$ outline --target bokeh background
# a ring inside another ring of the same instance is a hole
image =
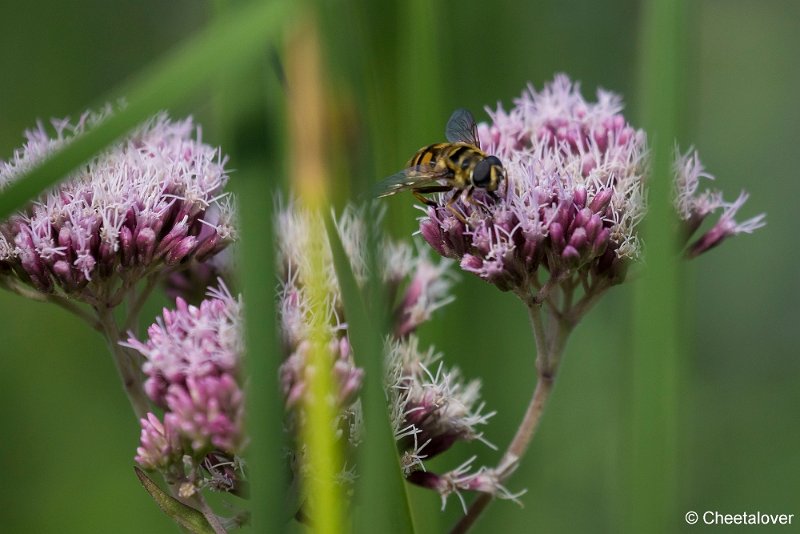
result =
[[[796,239],[800,174],[795,166],[800,127],[800,69],[800,4],[792,0],[700,0],[689,2],[684,120],[679,144],[695,146],[729,198],[744,188],[752,193],[744,215],[768,212],[768,226],[752,236],[740,237],[685,266],[681,290],[685,326],[680,343],[687,351],[680,363],[678,494],[672,531],[688,531],[682,517],[688,511],[795,513],[795,524],[782,531],[800,531],[800,372],[796,334],[800,285]],[[530,81],[538,87],[561,71],[580,81],[587,98],[600,86],[623,94],[634,125],[641,117],[637,95],[640,3],[630,0],[512,2],[471,0],[428,2],[387,3],[370,15],[371,53],[382,58],[369,75],[380,82],[384,131],[376,175],[333,184],[339,197],[355,194],[362,183],[395,172],[419,146],[441,139],[446,119],[456,106],[478,111],[499,101],[509,104]],[[131,468],[139,433],[102,340],[65,312],[0,292],[0,524],[4,532],[176,532],[138,484]],[[572,335],[554,395],[527,458],[508,486],[528,489],[523,510],[508,502],[493,503],[476,532],[616,532],[624,525],[629,501],[626,493],[631,407],[630,363],[633,283],[613,289]],[[4,2],[0,4],[0,157],[5,160],[22,141],[21,132],[40,118],[75,116],[214,17],[215,4],[198,0],[97,0]],[[462,274],[455,301],[421,331],[423,339],[437,346],[470,377],[482,377],[487,405],[497,411],[486,436],[502,448],[511,438],[535,379],[533,345],[524,309],[516,300],[473,277]],[[412,488],[416,519],[422,532],[442,532],[462,513],[455,498],[442,514],[435,494]],[[215,144],[224,142],[211,90],[172,110],[175,115],[192,113],[205,125],[204,138]],[[415,227],[410,198],[390,198],[387,232],[408,236]],[[243,86],[235,106],[239,132],[258,131],[259,105]],[[448,469],[474,453],[491,465],[500,454],[478,444],[451,451],[432,465]],[[332,87],[347,86],[347,45],[328,47]],[[329,2],[328,28],[348,28],[352,2]],[[231,168],[244,168],[249,141],[238,137]],[[337,90],[341,102],[359,108],[359,93]],[[167,300],[156,296],[144,314],[149,320]]]

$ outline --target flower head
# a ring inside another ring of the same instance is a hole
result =
[[[144,355],[145,389],[151,400],[165,412],[162,419],[151,413],[141,421],[142,429],[136,460],[142,467],[162,470],[193,492],[203,485],[226,489],[236,486],[236,469],[230,470],[246,440],[243,431],[243,395],[239,379],[242,352],[241,301],[232,297],[223,286],[196,307],[178,297],[175,310],[164,310],[162,316],[148,328],[148,337],[143,342],[131,336],[125,344]],[[459,441],[484,440],[479,429],[491,416],[479,401],[479,382],[463,382],[457,369],[444,367],[434,350],[421,350],[413,331],[436,310],[448,302],[451,277],[446,274],[447,261],[434,265],[424,254],[416,255],[408,245],[386,241],[381,248],[381,276],[395,299],[395,339],[386,343],[386,393],[394,416],[395,432],[405,473],[413,483],[420,477],[411,475],[424,467],[422,460],[440,454]],[[325,306],[312,305],[302,250],[314,215],[290,205],[277,214],[281,273],[279,312],[285,359],[279,373],[288,415],[288,428],[299,439],[298,425],[303,423],[309,373],[328,372],[334,377],[335,394],[328,399],[337,411],[337,435],[352,448],[360,443],[362,417],[359,396],[364,371],[356,365],[328,240],[324,241]],[[349,208],[336,223],[356,270],[361,260],[362,283],[367,274],[363,215]],[[316,340],[313,314],[321,312],[327,329],[327,368],[312,368],[310,352]],[[304,445],[298,440],[293,469],[307,470]],[[354,468],[343,465],[338,481],[353,481]],[[462,472],[460,489],[469,489]]]
[[[296,407],[306,389],[304,376],[308,370],[312,317],[315,312],[308,290],[308,281],[304,279],[307,267],[310,228],[315,215],[291,205],[278,212],[277,227],[281,285],[279,300],[279,312],[286,357],[281,369],[281,380],[288,407]],[[436,310],[452,300],[448,293],[453,279],[447,272],[447,263],[434,264],[423,254],[416,256],[409,245],[386,240],[380,245],[381,276],[386,285],[389,298],[395,303],[395,331],[400,337],[409,335]],[[341,407],[349,406],[360,387],[363,371],[356,367],[347,334],[347,328],[341,294],[336,276],[329,242],[325,240],[323,253],[325,302],[322,308],[326,325],[331,365],[339,390],[337,401]],[[362,284],[368,277],[366,255],[366,233],[364,214],[349,206],[335,222],[357,280]]]
[[[171,426],[165,426],[157,416],[152,413],[148,413],[146,418],[141,419],[141,430],[140,445],[137,449],[136,462],[145,469],[154,469],[166,467],[180,458],[180,445],[177,438],[177,434]]]
[[[231,203],[223,188],[228,178],[224,169],[225,159],[218,150],[202,142],[200,131],[191,120],[173,121],[161,113],[137,129],[126,138],[98,156],[29,206],[0,224],[0,276],[11,276],[43,292],[57,291],[92,304],[114,305],[141,278],[157,269],[166,269],[195,258],[202,259],[217,253],[234,237]],[[86,113],[75,123],[53,120],[54,138],[42,124],[26,133],[26,144],[8,161],[0,162],[0,190],[17,179],[20,175],[87,130],[104,116]]]
[[[474,456],[455,469],[443,474],[438,474],[426,471],[415,471],[408,478],[416,484],[436,491],[440,494],[442,502],[442,510],[446,505],[449,495],[455,494],[458,498],[466,515],[467,507],[461,493],[463,491],[472,491],[487,494],[497,498],[511,500],[521,505],[518,499],[526,493],[526,489],[513,494],[501,483],[502,479],[501,474],[494,469],[481,467],[473,471]]]
[[[141,353],[145,358],[143,370],[147,376],[145,390],[152,401],[164,410],[163,422],[151,413],[142,422],[141,445],[137,451],[136,461],[144,468],[176,468],[184,457],[189,457],[194,468],[206,467],[208,455],[215,455],[215,465],[222,458],[234,459],[242,450],[246,442],[244,431],[244,397],[241,382],[241,359],[244,352],[241,327],[242,319],[241,301],[232,297],[223,284],[219,289],[209,291],[209,298],[197,306],[191,306],[178,297],[175,310],[164,310],[162,317],[148,329],[148,339],[143,342],[131,336],[125,344]]]
[[[698,194],[701,178],[711,180],[715,178],[706,172],[696,151],[690,150],[685,154],[676,151],[675,166],[675,206],[680,218],[684,223],[686,238],[690,238],[709,215],[721,210],[722,212],[716,223],[706,232],[688,247],[687,252],[688,257],[695,257],[720,244],[725,238],[742,233],[751,233],[765,225],[765,215],[761,214],[740,223],[736,223],[735,216],[748,197],[747,192],[742,192],[734,202],[726,202],[720,191],[707,189]]]
[[[445,451],[458,441],[484,440],[483,435],[478,428],[488,422],[495,412],[483,413],[484,404],[480,402],[480,380],[464,382],[457,367],[447,368],[441,360],[441,355],[430,348],[425,351],[420,350],[417,338],[413,336],[407,339],[389,341],[387,345],[387,390],[389,395],[395,436],[402,451],[402,465],[407,474],[423,468],[422,459],[433,457]]]
[[[638,226],[646,211],[646,183],[648,175],[648,153],[645,132],[630,125],[622,114],[622,101],[616,94],[599,90],[596,103],[584,100],[577,85],[561,74],[539,92],[530,86],[507,113],[501,106],[489,113],[493,122],[477,126],[482,149],[502,160],[508,177],[496,200],[477,189],[471,199],[462,196],[452,203],[459,217],[448,208],[449,194],[440,195],[436,206],[427,208],[419,228],[424,239],[441,255],[458,260],[463,270],[473,273],[504,290],[526,291],[531,286],[538,287],[541,270],[548,272],[551,279],[562,281],[575,275],[607,280],[606,285],[622,281],[628,264],[642,255]],[[722,204],[716,193],[693,197],[702,170],[688,157],[678,161],[678,212],[693,223]],[[762,223],[759,217],[737,226],[731,217],[747,196],[723,206],[726,210],[719,227],[692,249],[706,250],[720,241],[720,236],[752,231]]]
[[[403,470],[409,481],[439,490],[442,495],[452,492],[452,488],[424,483],[418,472],[425,469],[424,460],[443,453],[458,441],[484,440],[480,428],[494,413],[485,413],[479,398],[479,381],[465,382],[457,369],[446,367],[441,361],[441,355],[431,349],[422,350],[413,332],[437,310],[452,300],[448,293],[453,280],[448,271],[448,262],[433,263],[424,253],[417,253],[407,244],[385,240],[380,245],[378,262],[379,273],[392,303],[394,323],[393,336],[387,340],[383,357],[386,364],[385,387]],[[281,380],[292,431],[296,421],[303,419],[302,401],[307,392],[307,373],[320,371],[310,368],[311,326],[314,322],[313,313],[320,313],[320,306],[312,306],[304,277],[308,234],[313,214],[291,205],[279,211],[277,229],[282,288],[279,294],[279,311],[285,356],[281,371]],[[336,426],[340,436],[352,447],[359,446],[361,433],[361,406],[358,398],[364,371],[357,366],[358,357],[353,352],[329,244],[326,239],[324,255],[326,294],[323,320],[328,326],[329,370],[335,378],[336,393],[331,400],[339,412]],[[349,207],[335,222],[358,283],[363,284],[369,274],[366,247],[367,231],[363,212]],[[303,445],[298,443],[298,470],[303,471]],[[350,480],[352,476],[341,476],[341,480]],[[343,475],[352,472],[342,467]],[[460,489],[469,489],[464,481]]]
[[[497,202],[477,191],[473,201],[457,200],[454,208],[462,214],[466,224],[445,207],[445,196],[439,206],[429,208],[421,223],[421,234],[439,254],[459,260],[463,269],[473,273],[505,290],[528,286],[540,266],[555,274],[581,269],[608,276],[618,276],[620,263],[638,256],[640,248],[635,229],[644,212],[644,187],[646,143],[644,133],[631,127],[620,113],[622,107],[619,97],[600,90],[597,103],[588,103],[580,94],[578,86],[562,75],[538,93],[530,86],[515,103],[515,107],[508,113],[500,107],[492,113],[493,125],[480,124],[478,131],[482,148],[501,159],[509,176]]]

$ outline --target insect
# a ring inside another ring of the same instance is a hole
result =
[[[423,195],[453,191],[446,205],[447,209],[466,225],[464,217],[454,208],[453,203],[462,196],[468,202],[476,188],[483,190],[496,200],[498,196],[494,193],[505,178],[505,171],[498,157],[488,155],[480,149],[475,121],[471,113],[465,109],[458,109],[451,115],[446,127],[447,143],[439,143],[426,146],[418,150],[410,160],[406,169],[388,177],[377,185],[376,193],[378,197],[386,197],[402,191],[410,190],[419,201],[429,206],[437,206],[436,202]]]

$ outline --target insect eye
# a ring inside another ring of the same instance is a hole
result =
[[[474,169],[472,179],[473,184],[477,187],[484,188],[490,184],[491,166],[490,158],[487,158],[477,164]]]

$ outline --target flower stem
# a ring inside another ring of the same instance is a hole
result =
[[[539,425],[546,401],[553,387],[554,377],[543,377],[539,375],[533,395],[522,421],[514,437],[497,468],[497,475],[501,480],[508,477],[512,473],[522,456],[525,452]],[[454,534],[460,534],[468,531],[491,501],[493,497],[490,493],[481,493],[470,506],[467,512],[450,532]]]
[[[102,327],[94,316],[86,309],[82,308],[78,303],[74,302],[67,297],[56,293],[48,294],[41,293],[18,281],[12,279],[2,281],[2,287],[23,297],[40,302],[50,302],[68,311],[88,324],[90,327],[99,332],[103,332]]]
[[[538,373],[536,386],[524,417],[500,464],[506,470],[500,473],[501,478],[506,478],[525,452],[539,425],[545,404],[552,390],[555,378],[554,376],[548,376]]]
[[[149,403],[143,388],[141,375],[130,352],[119,344],[120,338],[120,331],[110,308],[97,308],[99,322],[112,354],[126,393],[136,416],[138,420],[146,417],[149,410]]]
[[[497,477],[502,481],[511,475],[525,453],[539,426],[546,402],[552,391],[561,357],[571,326],[567,321],[554,317],[546,324],[542,318],[541,302],[528,293],[518,295],[526,304],[535,340],[537,355],[536,361],[537,375],[537,382],[527,409],[514,437],[510,443],[495,471]],[[460,534],[468,531],[491,501],[493,496],[488,493],[482,493],[473,502],[467,512],[451,531],[451,534]]]
[[[201,494],[196,493],[191,500],[196,508],[202,513],[215,533],[216,534],[227,534],[227,531],[221,523],[219,518],[210,507]]]
[[[141,291],[132,301],[128,311],[128,314],[121,330],[125,332],[138,326],[139,312],[159,280],[159,272],[149,274],[145,285]]]

